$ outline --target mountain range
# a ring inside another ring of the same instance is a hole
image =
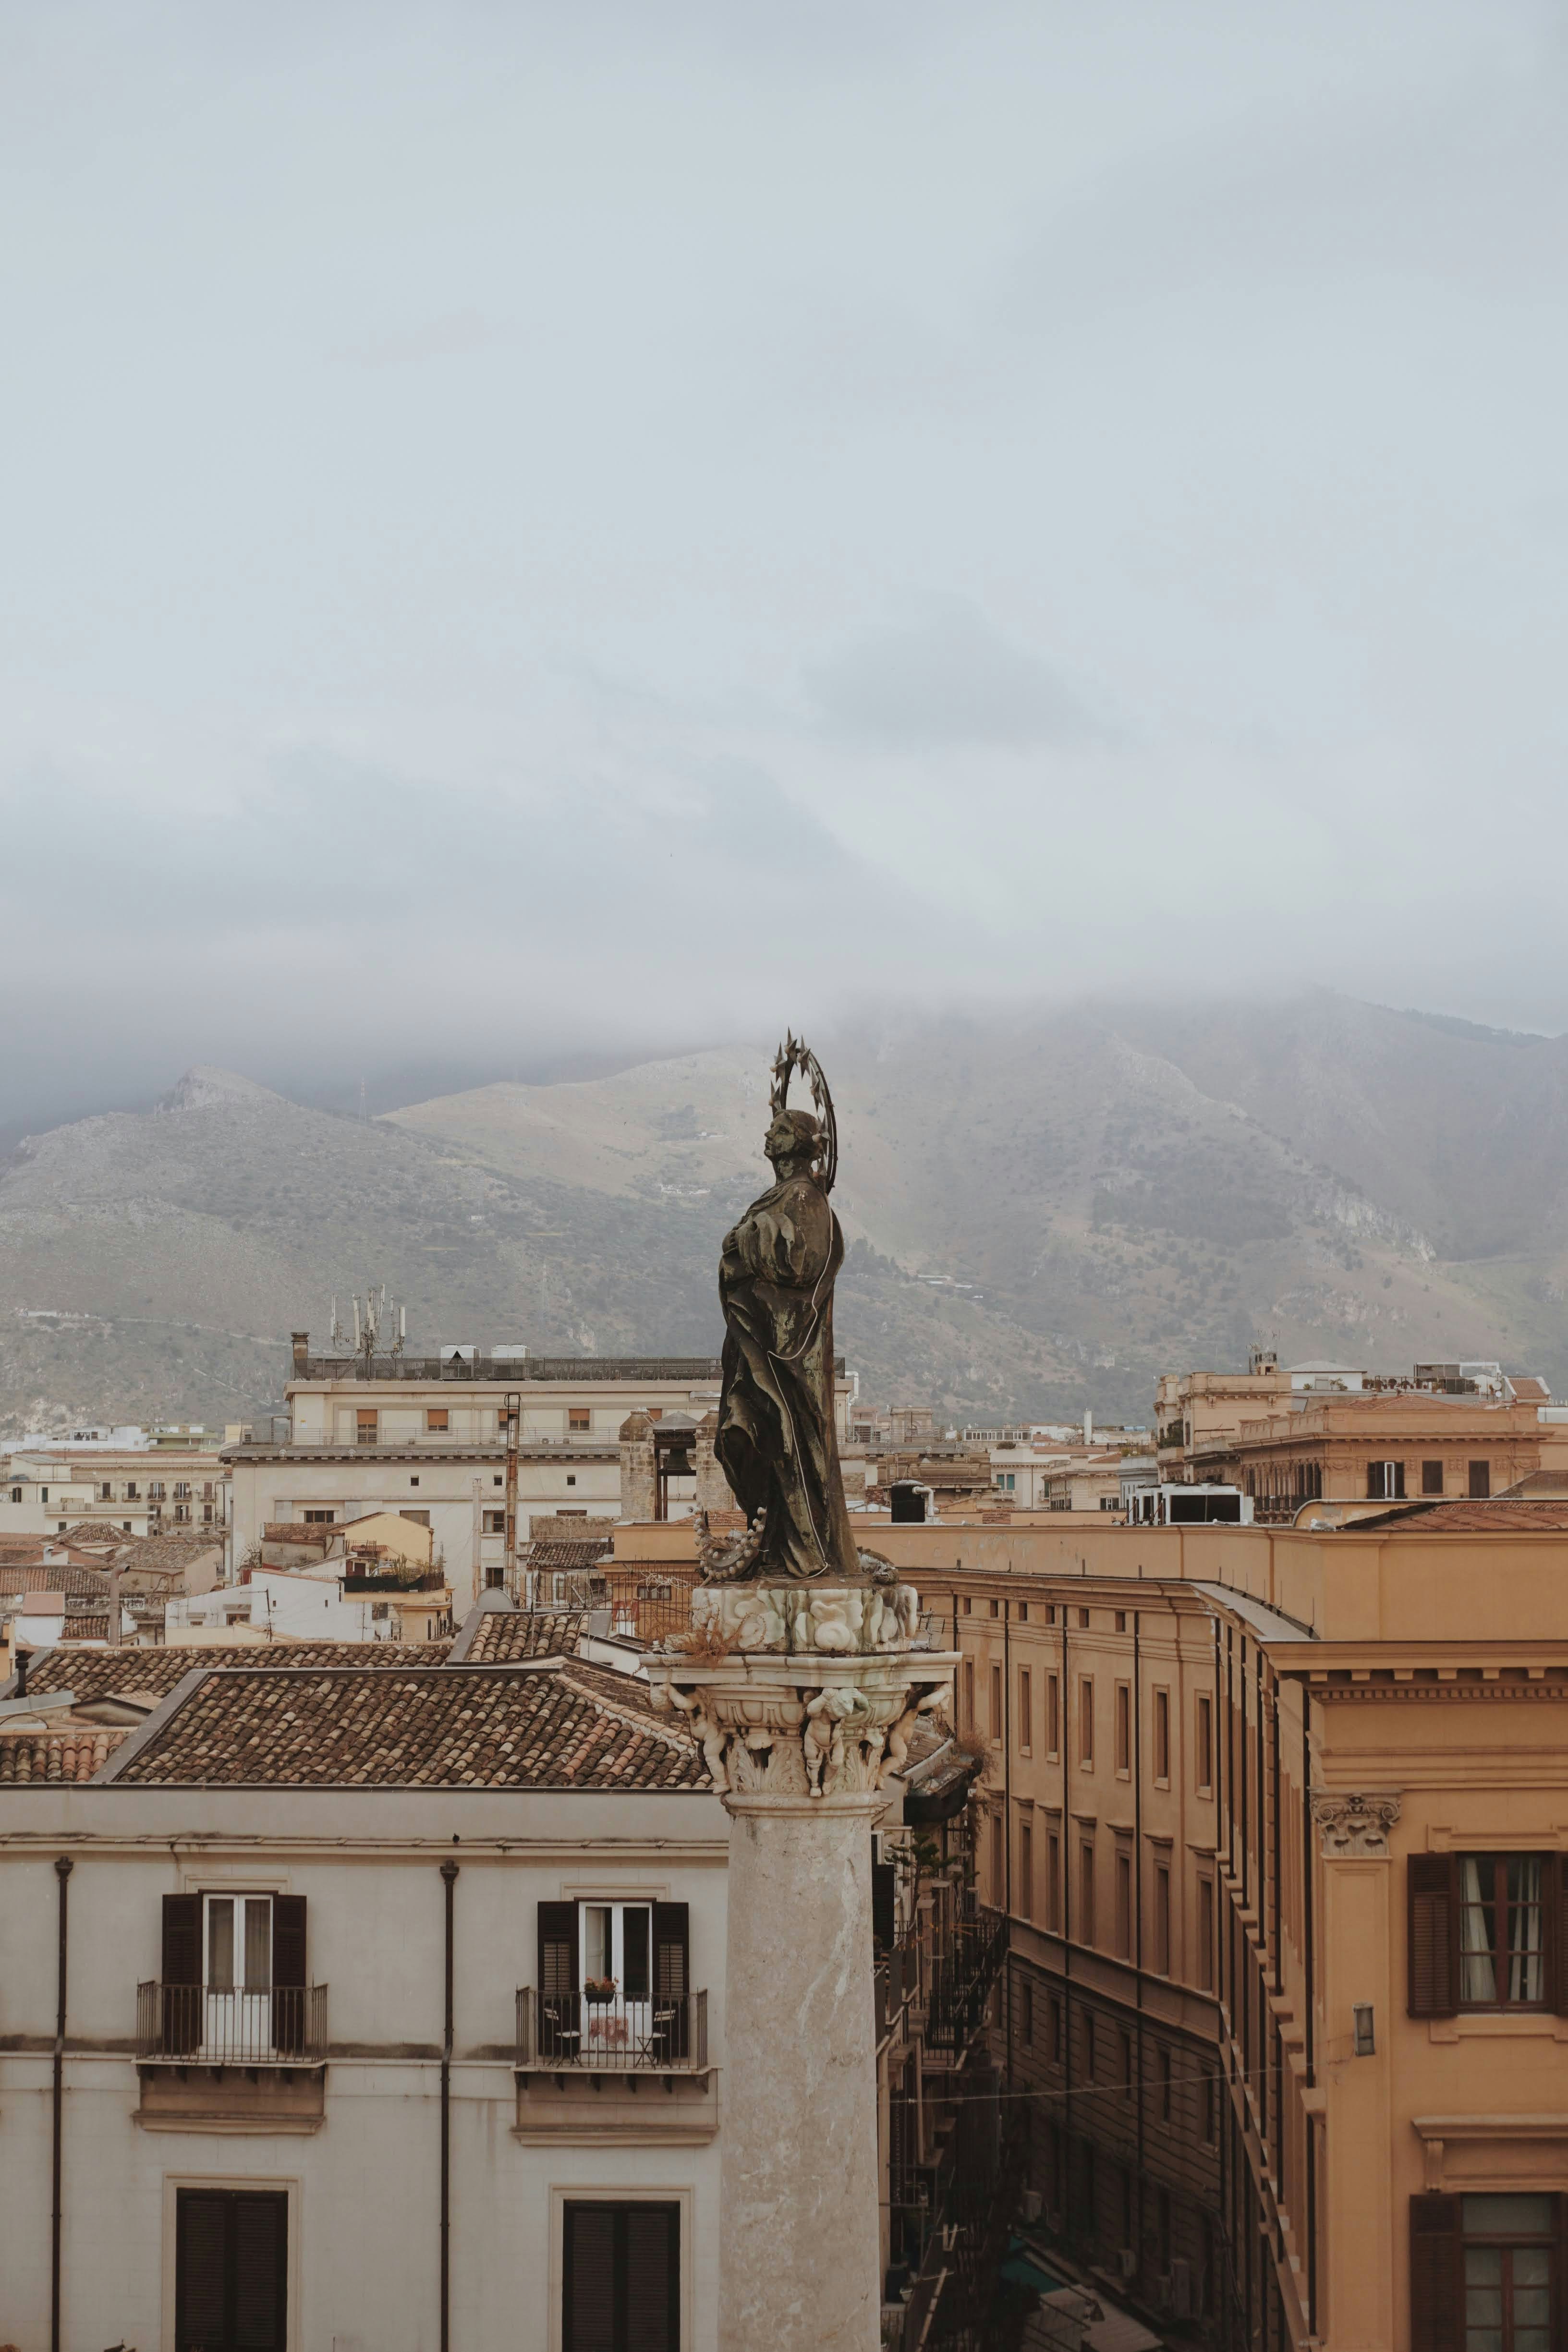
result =
[[[838,1292],[837,1342],[874,1399],[932,1403],[955,1421],[1075,1414],[1147,1420],[1159,1371],[1242,1363],[1250,1343],[1395,1370],[1417,1360],[1492,1356],[1568,1386],[1568,1040],[1501,1031],[1319,992],[1287,1001],[1079,1006],[996,1015],[849,1022],[819,1046],[835,1093],[842,1154],[837,1204],[850,1248]],[[721,1234],[769,1176],[761,1157],[772,1048],[759,1042],[683,1055],[576,1083],[471,1086],[366,1119],[305,1106],[226,1070],[193,1069],[153,1111],[89,1117],[25,1139],[0,1168],[0,1426],[11,1433],[80,1420],[238,1420],[279,1402],[291,1328],[325,1339],[330,1301],[384,1280],[407,1307],[410,1350],[443,1341],[522,1341],[542,1352],[708,1352],[721,1338],[713,1279]]]

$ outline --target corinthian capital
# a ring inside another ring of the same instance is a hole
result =
[[[1401,1811],[1401,1796],[1393,1791],[1342,1792],[1315,1792],[1310,1799],[1312,1815],[1319,1828],[1321,1853],[1325,1859],[1366,1858],[1389,1858],[1388,1836]]]

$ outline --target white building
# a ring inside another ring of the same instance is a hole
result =
[[[547,2352],[608,2344],[715,2352],[727,1822],[693,1745],[630,1685],[560,1657],[472,1669],[407,1660],[301,1667],[274,1648],[260,1664],[207,1665],[200,1655],[137,1729],[128,1675],[177,1672],[178,1653],[82,1654],[43,1663],[79,1693],[72,1728],[0,1735],[0,2339],[226,2352],[435,2352],[439,2344]],[[50,2179],[58,2161],[59,2308],[53,2308]],[[68,1998],[56,2103],[57,2000],[62,1981]]]
[[[616,1519],[623,1515],[620,1430],[631,1414],[685,1416],[693,1428],[717,1406],[721,1370],[718,1359],[492,1359],[448,1350],[440,1359],[374,1359],[374,1377],[365,1377],[363,1360],[313,1358],[303,1333],[294,1339],[294,1374],[286,1386],[287,1415],[226,1445],[224,1458],[231,1483],[231,1562],[243,1563],[271,1523],[333,1525],[379,1510],[425,1514],[461,1618],[490,1571],[505,1564],[506,1399],[519,1397],[517,1541],[526,1543],[532,1517]]]

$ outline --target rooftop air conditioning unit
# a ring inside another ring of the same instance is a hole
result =
[[[439,1360],[442,1363],[458,1362],[470,1364],[475,1361],[477,1351],[475,1346],[449,1344],[441,1346],[439,1349]]]

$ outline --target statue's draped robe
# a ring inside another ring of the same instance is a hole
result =
[[[727,1323],[716,1454],[749,1522],[766,1508],[766,1536],[756,1572],[794,1578],[847,1577],[857,1573],[857,1551],[845,1507],[834,1416],[833,1287],[845,1254],[841,1231],[824,1192],[809,1176],[797,1176],[777,1183],[752,1204],[724,1242],[719,1287]]]

